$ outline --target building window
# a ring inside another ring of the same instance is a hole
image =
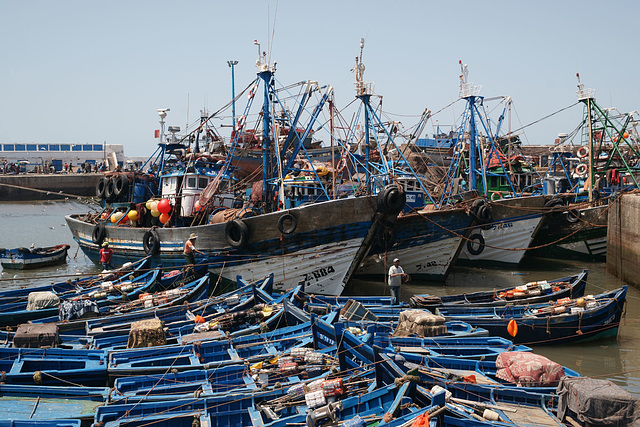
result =
[[[64,144],[60,145],[60,147],[61,151],[70,151],[71,149],[71,148],[70,144]]]
[[[208,179],[206,178],[199,178],[199,188],[205,188],[208,184]]]
[[[48,144],[39,144],[38,147],[38,151],[48,151],[49,147]]]
[[[26,146],[26,150],[29,151],[37,151],[37,146],[34,144],[27,144]]]
[[[4,144],[4,151],[15,151],[14,149],[14,145],[12,144]]]
[[[60,145],[56,144],[50,144],[49,147],[49,151],[60,151]]]
[[[76,144],[72,146],[72,151],[82,151],[82,147],[83,146]]]
[[[103,151],[103,146],[101,145],[96,144],[94,145],[93,146],[93,151]]]
[[[193,177],[192,179],[191,177],[187,179],[187,187],[190,188],[196,188],[196,178]]]
[[[26,151],[26,145],[24,144],[15,144],[15,151]]]

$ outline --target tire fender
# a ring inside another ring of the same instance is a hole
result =
[[[104,241],[106,237],[106,228],[104,224],[103,223],[99,223],[93,228],[92,235],[92,242],[98,245],[101,245]]]
[[[235,219],[226,223],[225,232],[226,238],[228,242],[231,246],[235,248],[239,248],[244,247],[247,243],[249,236],[249,231],[247,226],[243,220],[239,219]]]
[[[289,213],[288,213],[281,216],[278,221],[277,226],[280,233],[287,235],[292,233],[296,231],[297,225],[297,221],[296,217]]]
[[[107,181],[105,185],[104,196],[105,200],[112,200],[115,195],[115,184],[113,179],[111,178],[107,178],[106,177]]]
[[[159,236],[156,230],[152,229],[145,232],[143,236],[142,242],[143,244],[143,248],[146,254],[157,255],[160,251],[161,244]]]
[[[378,194],[377,203],[378,211],[389,214],[396,214],[396,215],[402,211],[406,203],[406,194],[396,184],[389,184]]]
[[[117,197],[120,197],[128,193],[129,184],[129,180],[126,175],[119,175],[113,179],[114,183],[114,190],[113,194]]]

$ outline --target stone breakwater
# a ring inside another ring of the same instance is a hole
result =
[[[87,173],[85,174],[30,174],[8,175],[0,175],[0,202],[13,201],[23,201],[56,200],[75,197],[90,197],[95,195],[95,188],[98,181],[105,174],[101,173]]]

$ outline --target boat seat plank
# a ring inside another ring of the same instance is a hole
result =
[[[558,419],[550,414],[540,407],[523,406],[518,404],[502,403],[501,401],[500,406],[513,409],[516,412],[504,412],[514,424],[524,427],[531,427],[542,426],[555,427],[563,425]]]

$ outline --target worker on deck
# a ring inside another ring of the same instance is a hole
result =
[[[195,259],[194,252],[204,255],[204,253],[200,251],[195,248],[195,244],[197,237],[195,233],[191,233],[189,239],[185,242],[183,254],[184,254],[186,265],[195,265]]]
[[[99,252],[100,257],[100,261],[104,270],[106,270],[113,269],[113,265],[112,267],[111,262],[113,251],[110,247],[109,249],[109,245],[106,241],[102,245],[102,247]]]
[[[395,305],[399,304],[400,300],[400,291],[403,278],[409,277],[404,273],[404,271],[399,264],[399,259],[395,258],[393,261],[393,265],[389,268],[388,275],[388,284],[390,288],[391,298],[392,299],[391,304]]]

